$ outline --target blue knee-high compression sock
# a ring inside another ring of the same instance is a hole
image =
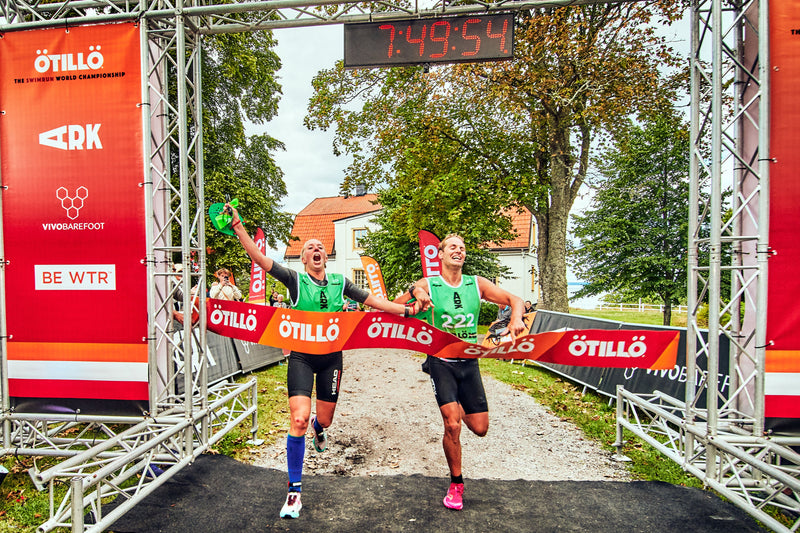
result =
[[[302,473],[305,448],[305,436],[293,436],[289,434],[287,437],[287,465],[289,480],[289,485],[290,491],[294,491],[301,492],[301,487]]]

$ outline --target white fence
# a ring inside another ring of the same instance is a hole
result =
[[[663,312],[664,306],[662,305],[639,302],[640,303],[600,303],[597,308],[601,310],[637,311],[639,312],[654,311]],[[672,306],[672,313],[687,313],[687,306],[683,305]]]

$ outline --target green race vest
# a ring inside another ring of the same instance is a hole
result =
[[[320,286],[311,279],[307,273],[298,273],[298,283],[299,287],[298,296],[298,301],[293,304],[292,308],[304,311],[321,311],[328,312],[343,311],[344,299],[343,295],[344,287],[344,277],[340,274],[325,274],[329,283],[325,286]]]
[[[480,295],[476,276],[463,276],[459,287],[451,287],[439,276],[428,278],[431,298],[434,305],[433,310],[434,318],[433,325],[437,328],[452,334],[467,342],[477,343],[477,329],[480,310]]]

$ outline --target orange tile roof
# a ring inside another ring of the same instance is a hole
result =
[[[380,210],[382,206],[377,202],[377,194],[367,194],[362,196],[317,198],[296,215],[292,231],[292,236],[299,238],[290,242],[284,255],[284,259],[299,258],[303,245],[308,239],[315,238],[321,240],[329,255],[335,255],[335,242],[334,222],[341,219]],[[507,210],[503,213],[512,215],[512,224],[517,235],[515,239],[504,241],[493,245],[488,249],[496,251],[513,248],[528,248],[531,242],[531,222],[532,216],[529,210],[524,208],[522,212]]]
[[[531,244],[535,243],[535,236],[531,236],[532,227],[531,223],[532,219],[532,214],[527,208],[523,208],[521,212],[509,209],[505,210],[503,214],[512,216],[512,220],[513,228],[517,236],[516,238],[491,245],[489,250],[496,250],[514,248],[528,248]]]
[[[360,196],[316,198],[296,215],[291,235],[299,240],[292,240],[287,247],[284,255],[284,259],[300,257],[303,244],[309,239],[315,238],[321,241],[329,255],[335,255],[334,230],[334,222],[341,219],[380,210],[382,206],[377,203],[377,194],[368,194]]]

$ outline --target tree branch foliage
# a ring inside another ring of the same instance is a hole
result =
[[[268,121],[277,113],[281,89],[276,77],[281,61],[272,49],[276,42],[271,32],[260,32],[216,35],[204,41],[203,59],[203,133],[205,190],[206,204],[202,210],[204,215],[211,204],[225,201],[226,195],[239,199],[242,213],[252,233],[259,225],[264,230],[268,246],[275,247],[280,242],[288,242],[292,221],[291,215],[281,210],[281,200],[287,193],[281,169],[277,167],[271,153],[284,149],[283,143],[267,134],[248,136],[245,131],[245,119],[258,125]],[[206,232],[207,266],[210,273],[223,266],[231,269],[236,277],[249,275],[251,262],[235,238],[211,230]]]
[[[541,308],[568,311],[566,272],[566,237],[568,214],[587,175],[591,145],[601,131],[616,131],[634,111],[663,108],[673,99],[684,72],[666,78],[662,71],[679,65],[679,59],[666,42],[655,34],[652,21],[673,22],[683,11],[679,1],[648,2],[622,3],[533,10],[517,14],[514,61],[431,67],[427,73],[420,67],[344,71],[342,64],[318,74],[305,123],[310,129],[336,127],[334,153],[352,158],[341,191],[351,191],[357,183],[384,188],[379,200],[392,209],[381,221],[390,239],[378,239],[409,251],[419,229],[429,229],[441,235],[453,231],[464,233],[469,247],[511,238],[508,208],[528,207],[537,219],[537,249],[542,295]],[[413,262],[382,246],[374,251],[385,270],[405,272],[402,266],[388,266],[391,261]]]
[[[670,325],[672,305],[676,305],[685,297],[687,288],[690,143],[688,128],[675,113],[663,113],[647,118],[642,126],[632,123],[619,133],[614,147],[604,154],[599,165],[604,179],[596,190],[591,207],[581,216],[574,216],[574,233],[580,242],[573,254],[573,267],[579,277],[589,281],[576,296],[594,295],[610,292],[621,292],[633,298],[651,298],[655,295],[664,305],[664,325]]]

